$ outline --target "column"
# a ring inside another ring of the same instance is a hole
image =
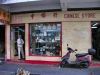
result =
[[[5,50],[6,50],[5,54],[6,52],[5,56],[7,57],[4,58],[9,59],[10,59],[11,54],[10,51],[11,53],[10,48],[10,25],[5,25]]]
[[[29,55],[29,24],[26,23],[25,26],[25,59],[27,59]]]

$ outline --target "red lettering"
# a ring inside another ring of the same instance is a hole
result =
[[[34,14],[31,14],[31,18],[33,19],[34,18]]]
[[[53,17],[57,18],[55,17],[57,17],[57,13],[53,13]]]
[[[73,13],[71,14],[64,14],[64,18],[80,18],[79,13]]]
[[[42,18],[46,17],[46,13],[44,11],[42,14],[41,12],[41,17],[44,17]]]
[[[82,18],[95,18],[95,13],[82,13]]]

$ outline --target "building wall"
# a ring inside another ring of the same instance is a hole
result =
[[[90,22],[62,22],[62,50],[63,56],[67,51],[66,47],[67,49],[67,43],[69,46],[70,47],[74,49],[78,49],[77,53],[84,53],[88,51],[88,48],[91,48],[91,31]],[[74,58],[75,54],[76,53],[72,53],[71,58],[71,59],[75,59],[75,56]]]
[[[18,14],[12,15],[12,24],[17,24],[24,23],[25,25],[25,50],[26,60],[34,60],[49,61],[60,61],[60,58],[62,57],[54,57],[38,56],[29,56],[29,47],[28,42],[29,36],[28,38],[29,32],[28,32],[29,30],[29,23],[33,23],[48,22],[61,22],[62,24],[62,56],[67,52],[66,48],[67,46],[65,45],[69,44],[69,46],[75,49],[78,49],[78,53],[80,53],[87,52],[88,48],[91,48],[91,26],[90,22],[93,21],[95,21],[100,20],[100,11],[73,11],[71,12],[50,12],[36,13]],[[74,53],[71,57],[71,59],[75,60]],[[10,34],[6,35],[9,36],[9,35]]]

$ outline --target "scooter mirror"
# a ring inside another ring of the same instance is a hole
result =
[[[67,45],[68,47],[68,44]]]
[[[78,51],[76,48],[75,51]]]

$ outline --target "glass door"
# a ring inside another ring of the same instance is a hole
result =
[[[22,38],[24,42],[23,47],[23,51],[25,54],[25,26],[12,26],[11,29],[11,58],[14,59],[19,59],[18,56],[18,49],[17,40],[19,37],[20,35],[21,37]],[[24,59],[26,57],[22,58],[22,54],[19,55],[21,55],[21,59]]]

